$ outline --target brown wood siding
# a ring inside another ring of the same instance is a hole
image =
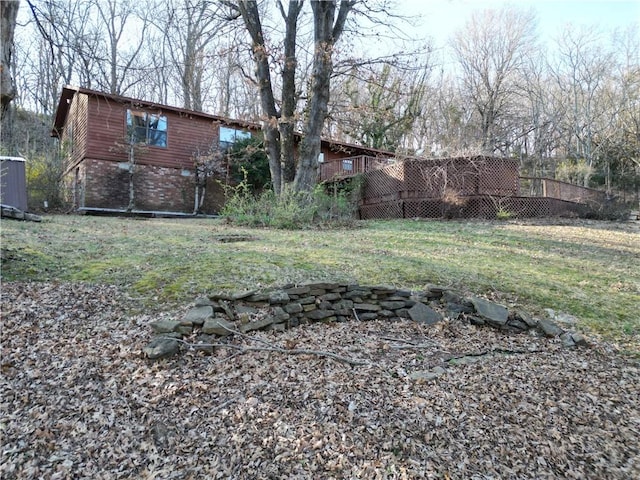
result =
[[[70,107],[69,116],[61,139],[62,145],[62,150],[66,156],[66,160],[65,167],[67,171],[71,170],[86,156],[88,128],[88,99],[86,95],[76,95],[73,100]]]
[[[172,111],[141,109],[98,97],[90,97],[88,116],[90,120],[88,157],[121,162],[128,160],[126,141],[126,113],[128,108],[135,108],[153,114],[165,115],[167,119],[167,147],[143,146],[137,154],[136,163],[170,168],[193,169],[193,157],[198,151],[205,152],[218,147],[219,137],[219,121]]]

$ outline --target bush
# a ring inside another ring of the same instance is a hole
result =
[[[316,227],[348,226],[354,223],[357,202],[351,189],[339,191],[336,188],[332,194],[327,193],[323,185],[318,185],[312,192],[298,192],[287,186],[279,197],[271,190],[267,190],[257,195],[253,194],[252,187],[245,178],[236,187],[227,187],[228,199],[221,213],[230,221],[237,224],[255,227],[269,227],[283,229],[296,229]]]
[[[28,206],[30,211],[41,211],[45,208],[54,211],[60,211],[66,209],[65,196],[65,190],[63,180],[63,167],[62,163],[57,155],[48,155],[34,156],[26,160],[26,178],[28,197]]]
[[[259,137],[252,137],[237,142],[231,147],[227,153],[232,181],[238,183],[246,180],[249,187],[255,192],[259,192],[271,185],[271,181],[268,157],[264,148],[263,140]]]

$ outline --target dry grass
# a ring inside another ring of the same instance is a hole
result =
[[[465,292],[486,295],[511,307],[521,306],[538,315],[547,307],[579,317],[579,328],[627,343],[636,343],[640,334],[640,233],[637,224],[584,221],[536,222],[388,221],[368,222],[356,229],[321,231],[305,230],[293,231],[235,228],[216,220],[156,219],[143,220],[81,216],[50,216],[41,223],[2,221],[3,281],[77,281],[120,286],[146,306],[155,305],[159,308],[178,303],[184,305],[200,294],[258,288],[310,280],[336,279],[357,281],[362,284],[389,284],[418,290],[428,283],[444,284]],[[222,237],[245,241],[220,241]]]

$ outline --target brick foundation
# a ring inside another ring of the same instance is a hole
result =
[[[178,169],[139,164],[135,166],[133,178],[134,186],[134,205],[136,210],[188,213],[193,213],[194,205],[195,188],[193,172],[188,176],[183,175],[183,169]],[[129,205],[129,171],[121,168],[117,162],[92,159],[85,159],[78,167],[80,175],[76,175],[76,171],[69,172],[69,180],[76,188],[75,202],[77,207],[87,209],[105,209],[126,210]],[[209,179],[203,207],[203,213],[213,214],[218,212],[224,201],[223,189],[215,179]]]

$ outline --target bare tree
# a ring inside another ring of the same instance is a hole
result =
[[[179,79],[180,91],[184,108],[202,111],[204,100],[203,85],[206,69],[214,70],[216,67],[210,61],[212,56],[210,48],[215,38],[224,34],[224,20],[219,13],[221,3],[199,0],[170,0],[163,6],[164,14],[158,15],[155,24],[164,34],[164,40],[167,46],[165,51]]]
[[[535,29],[535,15],[530,11],[517,10],[511,6],[498,10],[488,10],[473,13],[469,21],[454,36],[452,45],[462,70],[462,81],[465,91],[480,116],[480,144],[485,153],[492,153],[496,147],[496,129],[500,118],[505,115],[515,98],[516,90],[515,77],[530,50],[534,47],[536,38]]]
[[[346,80],[338,83],[338,93],[332,103],[342,100],[342,109],[333,113],[331,121],[340,123],[340,129],[346,137],[370,147],[396,152],[411,143],[411,138],[417,119],[422,115],[430,69],[429,65],[416,65],[408,69],[396,68],[388,63],[381,66],[368,67],[369,75],[364,79],[359,67],[354,67],[354,70]]]
[[[14,39],[14,33],[19,5],[19,1],[15,0],[0,2],[0,123],[1,133],[0,137],[4,145],[10,144],[11,119],[7,118],[10,104],[16,95],[16,91],[14,81],[11,75],[13,63]]]
[[[1,112],[3,116],[10,103],[16,95],[14,83],[10,73],[12,69],[13,42],[17,16],[19,5],[19,0],[8,0],[0,3],[0,100]]]
[[[614,66],[612,53],[602,47],[603,39],[599,33],[590,28],[566,28],[558,41],[559,58],[556,65],[552,67],[554,77],[567,109],[563,119],[563,136],[566,155],[573,161],[584,164],[581,182],[588,187],[597,159],[597,144],[593,141],[598,134],[609,126],[614,111],[609,108],[613,106],[606,98],[607,85]]]
[[[312,189],[316,181],[322,131],[327,114],[330,95],[330,81],[333,70],[334,48],[343,32],[348,17],[357,1],[320,1],[314,0],[310,1],[313,17],[313,54],[311,76],[308,82],[306,104],[302,121],[302,139],[299,144],[297,163],[294,155],[296,115],[298,99],[302,89],[296,85],[298,24],[304,1],[290,0],[287,10],[279,0],[277,6],[284,23],[284,33],[282,55],[280,64],[282,92],[278,103],[274,91],[274,84],[271,74],[272,48],[263,30],[263,17],[256,2],[246,0],[227,4],[239,13],[250,36],[264,118],[262,123],[274,191],[281,193],[284,184],[292,181],[294,190],[305,191]]]

